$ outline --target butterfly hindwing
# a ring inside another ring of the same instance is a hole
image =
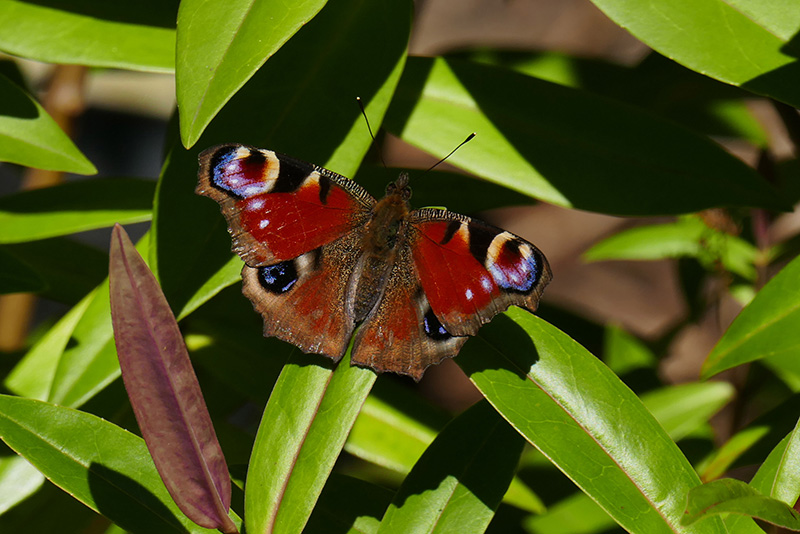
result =
[[[432,311],[419,281],[410,247],[401,247],[388,279],[381,299],[356,333],[351,360],[353,364],[369,367],[379,372],[390,371],[407,375],[419,380],[427,367],[457,354],[467,337],[453,337],[444,329]]]
[[[253,303],[255,309],[264,318],[264,336],[273,336],[296,345],[305,352],[324,354],[338,361],[344,354],[355,327],[352,315],[344,313],[347,288],[359,250],[363,232],[356,229],[338,240],[293,259],[269,266],[255,267],[245,266],[243,270],[243,292]]]
[[[332,242],[365,223],[375,200],[355,182],[333,172],[272,151],[240,145],[222,145],[204,151],[200,156],[199,182],[196,192],[216,200],[227,220],[233,239],[233,248],[249,266],[269,265],[288,260]]]
[[[455,336],[474,335],[480,326],[488,322],[497,314],[514,305],[535,311],[544,288],[552,277],[548,263],[544,256],[534,245],[515,235],[485,223],[459,214],[437,209],[423,209],[412,212],[409,217],[409,240],[421,285],[435,315],[449,333]]]

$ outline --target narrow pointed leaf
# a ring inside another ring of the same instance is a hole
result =
[[[797,415],[800,411],[800,394],[795,394],[767,412],[761,415],[731,437],[721,446],[714,450],[712,454],[697,467],[703,481],[710,481],[721,477],[728,471],[733,468],[762,463],[764,459],[780,442],[797,425]],[[771,490],[758,489],[767,495]]]
[[[776,498],[784,503],[796,503],[800,494],[800,485],[797,479],[800,472],[800,432],[796,424],[795,428],[776,445],[763,462],[750,482],[750,486],[761,494]],[[738,515],[732,516],[725,520],[730,532],[745,532],[744,528],[751,528],[755,526],[750,518]]]
[[[707,378],[732,367],[769,356],[795,353],[800,345],[800,256],[787,265],[761,289],[749,305],[739,314],[709,355],[704,363],[701,377]]]
[[[18,395],[47,401],[60,358],[72,336],[74,329],[92,300],[93,295],[88,295],[80,303],[75,306],[41,337],[6,377],[3,384],[10,391]]]
[[[789,505],[775,498],[769,497],[762,494],[750,485],[738,480],[725,478],[713,481],[693,489],[689,492],[687,509],[684,524],[691,524],[710,516],[729,513],[750,516],[795,531],[800,530],[800,514]]]
[[[180,127],[185,146],[190,147],[195,143],[211,120],[224,105],[275,52],[325,5],[326,0],[306,0],[298,2],[286,2],[278,0],[239,0],[232,2],[207,2],[200,0],[182,1],[178,15],[177,60],[177,90],[180,112]]]
[[[559,330],[533,315],[515,308],[498,317],[466,345],[456,360],[497,411],[625,529],[633,533],[724,533],[721,520],[709,520],[702,529],[681,525],[687,491],[701,482],[686,458],[636,396],[599,360]]]
[[[51,187],[21,192],[3,197],[0,201],[0,243],[15,243],[71,234],[77,232],[112,226],[116,222],[123,224],[147,221],[152,217],[152,200],[155,193],[155,181],[140,179],[110,179],[104,178],[69,182]]]
[[[143,440],[113,424],[91,414],[30,399],[0,395],[0,438],[16,452],[27,459],[52,482],[90,508],[104,515],[133,534],[193,534],[218,532],[197,526],[179,510],[171,498],[157,472]]]
[[[56,0],[44,3],[13,0],[0,1],[0,50],[11,54],[44,62],[82,65],[159,72],[170,72],[174,69],[176,0],[146,0],[135,2],[99,2],[95,1],[75,2]]]
[[[124,382],[138,423],[160,475],[176,503],[195,522],[207,528],[217,528],[227,533],[236,532],[236,528],[228,516],[231,496],[230,478],[225,461],[178,326],[158,284],[122,228],[116,225],[112,234],[109,272],[111,309],[116,345]]]
[[[49,387],[49,395],[47,399],[51,403],[74,407],[82,405],[120,376],[120,370],[114,342],[110,309],[109,284],[105,279],[92,294],[86,309],[73,330],[70,343],[58,357],[57,367]],[[150,243],[150,234],[146,233],[137,244],[138,252],[147,251]]]
[[[621,375],[637,369],[645,368],[650,369],[655,368],[657,359],[650,349],[632,335],[616,325],[609,325],[606,329],[604,340],[603,354],[606,365],[617,374]]]
[[[44,481],[44,476],[22,456],[1,456],[0,461],[0,515],[24,500],[40,488]]]
[[[744,0],[683,0],[666,3],[644,2],[632,2],[624,0],[592,0],[604,13],[639,39],[662,54],[696,71],[734,85],[784,101],[796,107],[800,106],[796,88],[800,82],[800,73],[797,62],[798,48],[796,36],[800,23],[800,6],[790,0],[767,2]]]
[[[450,157],[447,161],[475,174],[525,194],[557,205],[614,214],[643,215],[687,213],[719,205],[791,207],[751,168],[707,138],[635,107],[503,69],[456,60],[412,58],[406,68],[383,126],[402,139],[441,158],[464,137],[464,132],[478,132],[476,139]]]
[[[486,529],[512,478],[524,444],[523,438],[508,425],[487,402],[481,401],[451,422],[430,445],[401,486],[381,523],[378,534],[399,534],[469,532],[480,533]]]
[[[249,464],[245,497],[246,529],[247,533],[299,533],[303,529],[361,407],[377,377],[373,371],[351,365],[346,355],[333,372],[331,359],[318,355],[298,354],[291,358],[283,370],[273,390],[261,421]]]
[[[700,382],[667,386],[644,394],[640,397],[643,403],[664,428],[673,440],[678,441],[707,421],[734,397],[735,392],[733,386],[726,382]]]
[[[3,75],[0,75],[0,160],[36,168],[85,174],[95,174],[97,171],[93,164],[85,157],[41,106],[23,90]],[[10,5],[18,2],[1,2],[0,7],[0,26],[14,22],[4,18],[3,11]],[[1,28],[0,35],[4,35]]]
[[[589,261],[634,259],[632,260],[652,260],[682,257],[694,257],[708,264],[718,261],[728,270],[749,280],[754,280],[756,276],[756,269],[754,265],[759,253],[756,247],[740,238],[710,228],[698,217],[686,217],[674,222],[658,225],[643,226],[622,231],[596,244],[584,254],[584,258]]]

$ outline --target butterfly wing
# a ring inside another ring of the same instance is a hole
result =
[[[207,150],[200,154],[199,182],[195,192],[211,198],[219,203],[226,218],[233,241],[233,248],[249,266],[271,265],[294,258],[332,242],[364,224],[376,200],[356,183],[326,169],[271,151],[240,145],[222,145]]]
[[[403,241],[381,300],[356,333],[351,362],[378,370],[410,375],[418,381],[427,367],[457,354],[470,335],[474,335],[481,326],[513,304],[535,312],[544,288],[552,277],[546,258],[535,246],[515,235],[469,217],[438,209],[425,209],[412,212],[405,223]]]
[[[421,285],[435,315],[447,331],[454,336],[474,335],[481,326],[512,305],[520,306],[532,312],[536,310],[544,288],[552,278],[550,267],[544,255],[532,244],[513,234],[478,220],[444,210],[422,209],[410,213],[409,241]]]
[[[344,303],[348,284],[360,250],[364,224],[369,217],[375,201],[365,190],[347,178],[327,170],[274,152],[241,145],[223,145],[204,151],[200,156],[199,183],[195,192],[218,201],[233,238],[233,248],[244,260],[243,291],[264,319],[264,334],[291,342],[305,351],[325,354],[337,360],[344,354],[355,326],[353,318],[348,316]]]
[[[520,306],[532,312],[536,310],[544,288],[552,278],[550,267],[544,255],[532,244],[513,234],[478,220],[443,210],[424,209],[413,211],[410,217],[411,243],[414,260],[423,289],[434,313],[446,330],[455,336],[474,335],[481,326],[512,305]]]
[[[273,336],[296,345],[305,352],[323,354],[337,361],[344,355],[355,327],[353,315],[346,313],[345,301],[347,289],[355,263],[360,251],[362,232],[357,229],[337,240],[293,259],[269,266],[253,267],[245,266],[242,272],[243,282],[243,292],[253,303],[254,308],[264,319],[264,336]]]
[[[467,337],[454,337],[444,330],[432,312],[425,293],[422,289],[414,262],[411,247],[401,246],[389,276],[381,299],[356,333],[351,360],[353,364],[368,367],[380,372],[389,371],[410,376],[419,381],[428,366],[438,363],[446,358],[455,356],[466,341]]]

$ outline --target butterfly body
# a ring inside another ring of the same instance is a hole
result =
[[[245,261],[243,291],[264,319],[264,333],[291,342],[306,352],[325,354],[337,361],[343,356],[355,331],[351,362],[380,372],[393,371],[419,379],[427,366],[456,355],[465,341],[496,314],[515,304],[533,312],[551,275],[545,256],[533,245],[515,235],[462,215],[438,209],[411,210],[407,173],[388,186],[386,195],[378,202],[353,181],[328,170],[274,152],[241,145],[221,145],[201,153],[197,193],[216,199],[227,219],[235,250]]]

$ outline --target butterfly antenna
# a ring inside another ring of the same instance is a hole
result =
[[[356,97],[357,102],[359,106],[361,113],[366,123],[373,144],[375,144],[376,140],[371,128],[363,103],[360,97]],[[388,168],[383,158],[381,150],[378,150],[378,155],[381,162],[385,169]]]
[[[477,135],[473,132],[463,141],[450,152],[449,154],[442,158],[426,170],[425,173],[426,173],[432,170],[440,164],[446,160],[461,147],[465,144],[471,140]]]

